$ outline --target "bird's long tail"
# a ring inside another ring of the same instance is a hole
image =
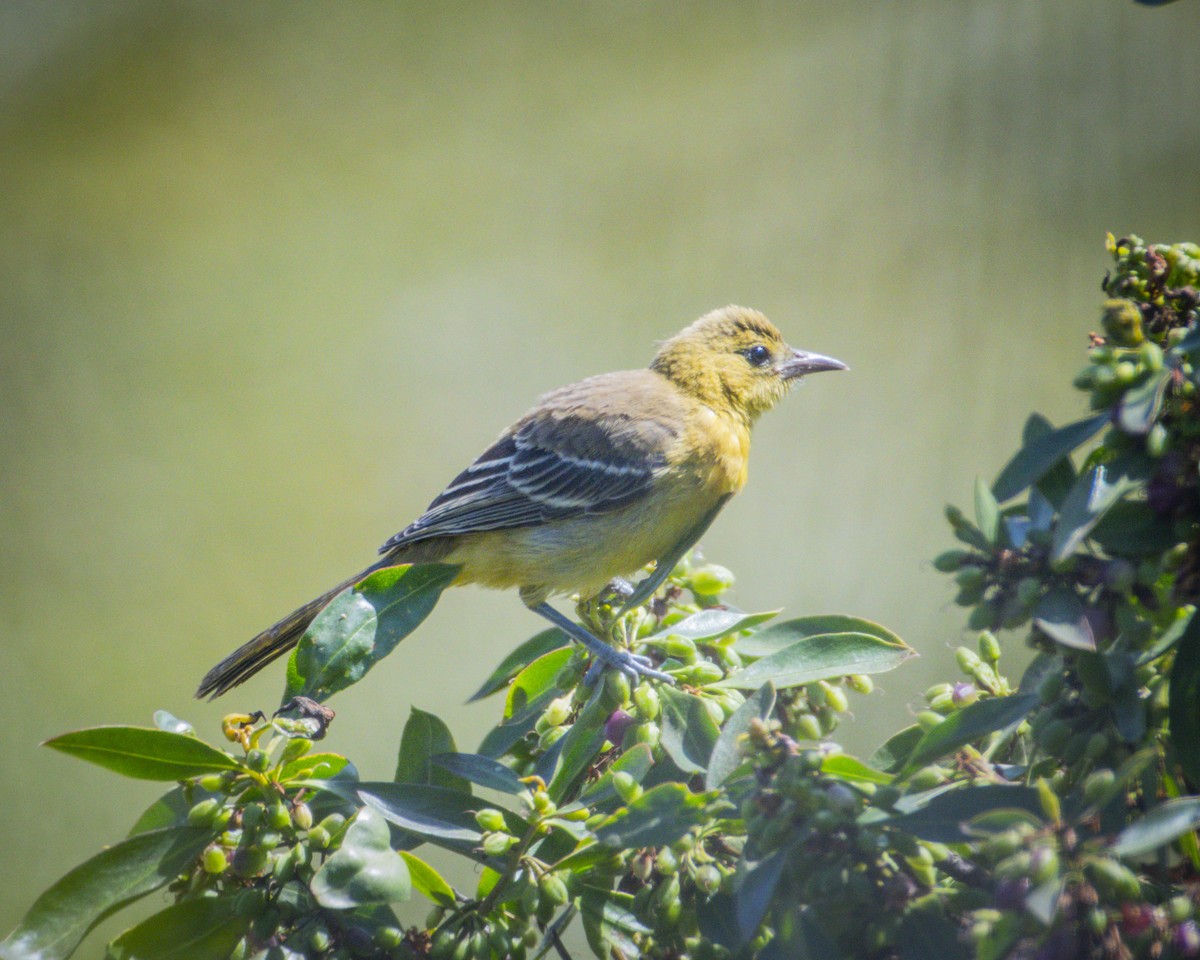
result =
[[[204,677],[196,692],[195,697],[214,699],[244,681],[296,645],[310,624],[318,614],[337,594],[359,582],[371,572],[397,561],[391,560],[374,564],[297,609],[240,647],[211,669]]]

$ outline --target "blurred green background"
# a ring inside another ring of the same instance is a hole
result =
[[[7,0],[0,9],[0,623],[1,809],[8,825],[0,887],[0,929],[8,931],[41,888],[123,831],[159,792],[38,748],[40,739],[83,725],[147,722],[160,706],[190,720],[210,739],[223,712],[275,705],[284,671],[277,666],[213,706],[190,699],[203,671],[262,627],[362,564],[541,391],[595,372],[645,364],[659,340],[703,311],[733,301],[764,309],[796,344],[845,359],[852,374],[815,378],[759,426],[750,487],[705,538],[706,554],[739,574],[736,602],[747,609],[857,613],[891,626],[924,655],[884,681],[841,740],[866,751],[908,718],[919,690],[954,673],[951,648],[964,637],[949,586],[927,561],[951,543],[941,506],[969,502],[976,473],[991,479],[1013,449],[1030,408],[1061,422],[1081,412],[1070,383],[1098,314],[1106,229],[1161,240],[1200,239],[1200,18],[1192,0],[1154,11],[1114,0],[731,4],[342,4]],[[339,698],[329,747],[349,752],[366,777],[387,777],[410,704],[443,715],[469,750],[499,708],[462,702],[505,651],[543,626],[511,595],[453,591],[423,628],[351,693]]]

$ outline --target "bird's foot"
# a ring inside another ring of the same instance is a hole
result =
[[[593,685],[599,678],[605,668],[616,669],[627,675],[635,682],[642,677],[653,678],[673,685],[676,681],[670,675],[655,668],[652,660],[648,657],[612,647],[597,641],[597,646],[588,645],[595,658],[584,677],[584,683],[589,686]]]
[[[628,675],[635,683],[641,676],[672,684],[676,681],[668,674],[654,668],[653,661],[647,657],[614,647],[605,642],[581,625],[571,620],[545,602],[529,608],[554,624],[570,637],[585,646],[595,659],[588,671],[584,681],[590,685],[594,682],[605,667],[619,670]]]

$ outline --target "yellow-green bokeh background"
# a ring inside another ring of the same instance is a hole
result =
[[[82,725],[147,722],[159,706],[191,720],[210,738],[225,710],[272,706],[282,686],[279,666],[214,706],[190,700],[199,676],[262,626],[361,565],[540,391],[594,372],[645,363],[658,339],[704,310],[733,301],[766,310],[796,344],[846,359],[853,373],[815,378],[759,426],[750,486],[705,539],[707,555],[735,569],[743,608],[856,613],[889,624],[924,656],[883,681],[843,740],[865,750],[906,719],[917,691],[950,674],[962,618],[928,559],[950,544],[941,505],[969,501],[974,475],[995,476],[1032,408],[1061,421],[1081,411],[1070,382],[1097,314],[1106,229],[1162,240],[1200,239],[1200,16],[1193,0],[1155,11],[1115,0],[1028,0],[743,4],[42,2],[9,0],[0,9],[0,690],[5,869],[0,876],[0,928],[8,930],[42,887],[124,830],[158,791],[38,748],[40,739]],[[448,596],[423,628],[353,691],[338,698],[331,747],[349,752],[367,777],[387,777],[410,704],[443,715],[469,750],[498,708],[462,702],[506,650],[541,626],[511,596],[464,589]]]

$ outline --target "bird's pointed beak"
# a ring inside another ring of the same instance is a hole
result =
[[[831,370],[849,370],[848,366],[843,362],[828,356],[800,350],[793,350],[793,355],[779,366],[779,372],[783,379],[790,380],[812,373]]]

